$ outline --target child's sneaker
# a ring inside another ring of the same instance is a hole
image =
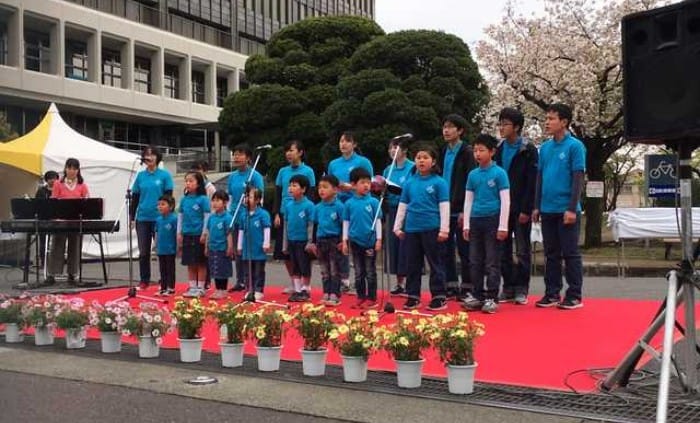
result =
[[[539,300],[535,303],[536,307],[543,308],[548,308],[557,306],[559,304],[560,300],[559,298],[549,297],[545,295]]]
[[[164,289],[162,289],[160,290],[154,294],[154,296],[161,297],[166,295],[166,290]]]
[[[293,286],[288,286],[283,289],[282,293],[285,294],[289,295],[295,293],[295,290]]]
[[[367,309],[376,309],[378,306],[378,304],[376,300],[374,300],[368,299],[370,300],[366,300],[362,307],[362,308]]]
[[[406,295],[406,291],[404,287],[400,285],[396,285],[390,292],[390,295],[393,296],[404,296]]]
[[[328,293],[324,293],[321,300],[324,303],[328,302],[330,298],[330,294]]]
[[[210,298],[213,299],[222,299],[227,297],[227,292],[224,290],[216,290],[211,296]]]
[[[325,301],[325,305],[330,306],[338,306],[342,303],[341,302],[337,295],[333,294],[330,294],[328,300]]]
[[[230,292],[237,292],[244,291],[246,288],[244,284],[237,283],[237,284],[232,287],[229,291]]]
[[[558,308],[567,310],[571,310],[580,308],[584,307],[583,306],[582,300],[565,298],[562,302],[558,304]]]
[[[256,301],[259,301],[263,299],[264,298],[264,294],[261,292],[255,292],[254,296]]]
[[[427,308],[432,311],[436,311],[443,310],[447,309],[447,304],[445,299],[441,298],[433,298],[430,302]]]
[[[190,298],[198,296],[198,289],[195,287],[191,287],[183,294],[183,298],[184,297]]]
[[[301,292],[297,292],[295,291],[289,296],[288,301],[291,302],[302,302],[304,301],[301,296],[302,295]]]
[[[483,305],[481,309],[482,312],[490,314],[494,314],[497,310],[498,309],[498,305],[494,299],[488,299],[484,300]]]
[[[170,288],[166,289],[166,291],[165,296],[171,296],[175,294],[175,289]]]
[[[507,303],[514,302],[516,297],[514,293],[512,292],[503,292],[499,295],[498,299],[498,303]]]
[[[472,311],[481,310],[483,306],[483,302],[469,293],[465,298],[462,303],[462,307],[468,310]]]
[[[302,289],[299,294],[300,300],[302,302],[310,301],[311,299],[310,291]]]
[[[364,299],[358,299],[356,303],[350,307],[353,309],[363,309],[365,304],[368,301]]]
[[[527,305],[528,303],[528,298],[526,294],[516,294],[514,300],[514,304],[519,305]]]
[[[415,298],[408,298],[406,302],[404,303],[403,308],[405,310],[411,310],[416,309],[420,307],[420,300],[419,300]]]

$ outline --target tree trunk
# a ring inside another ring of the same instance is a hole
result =
[[[585,231],[584,248],[600,247],[602,243],[602,228],[604,198],[586,198],[584,202],[585,220]],[[589,181],[605,181],[604,166],[605,161],[602,155],[602,150],[598,147],[601,143],[593,141],[587,143],[587,175]]]

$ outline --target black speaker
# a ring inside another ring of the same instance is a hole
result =
[[[656,144],[669,144],[700,139],[700,0],[687,0],[673,5],[625,16],[622,21],[622,31],[624,126],[625,137],[631,141]]]

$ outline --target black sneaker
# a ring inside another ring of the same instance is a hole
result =
[[[404,303],[403,308],[405,310],[411,310],[416,309],[420,307],[420,302],[418,299],[412,298],[408,298],[406,302]]]
[[[241,284],[236,284],[228,291],[231,292],[238,292],[246,290],[246,289],[245,285]]]
[[[404,287],[400,285],[396,285],[390,292],[390,295],[393,296],[404,296],[406,295],[406,291]]]
[[[466,309],[466,310],[473,311],[481,310],[483,306],[483,301],[482,301],[470,294],[468,294],[464,299],[462,303],[462,307]]]
[[[299,295],[299,301],[302,302],[310,301],[311,299],[310,292],[306,290],[302,290],[298,293]]]
[[[515,294],[512,292],[504,292],[499,295],[498,299],[498,303],[511,303],[515,301]]]
[[[543,296],[542,298],[535,303],[536,307],[544,308],[548,308],[557,306],[560,302],[560,298],[554,298],[546,296]]]
[[[583,307],[583,304],[581,300],[575,299],[571,299],[565,298],[563,301],[558,304],[558,308],[562,309],[571,310],[581,308]]]
[[[441,298],[433,298],[430,302],[427,308],[430,310],[435,311],[443,310],[447,309],[447,304],[445,299]]]
[[[206,290],[208,290],[209,289],[211,285],[211,281],[205,281],[204,288]]]

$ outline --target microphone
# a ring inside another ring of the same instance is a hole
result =
[[[410,141],[414,139],[414,137],[412,133],[407,133],[392,138],[391,141],[397,141],[402,142],[400,141],[406,142]]]
[[[266,145],[262,145],[255,148],[256,152],[258,150],[265,150],[273,148],[271,144],[264,144]]]

